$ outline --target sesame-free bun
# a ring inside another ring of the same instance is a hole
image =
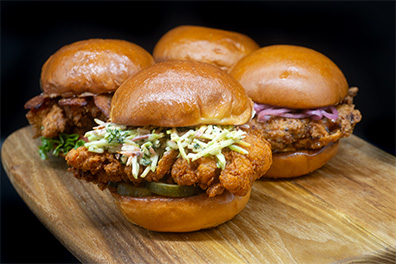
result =
[[[330,144],[318,150],[303,150],[294,152],[276,153],[272,153],[272,164],[270,168],[262,178],[288,178],[295,177],[307,174],[312,172],[318,169],[327,163],[332,157],[336,155],[339,145],[339,141],[331,143]]]
[[[347,95],[349,86],[341,70],[326,56],[318,52],[308,48],[289,45],[275,45],[261,48],[238,61],[231,70],[230,74],[241,83],[252,100],[257,103],[283,107],[300,109],[324,107],[337,104]]]
[[[72,43],[63,47],[53,54],[43,65],[41,75],[41,86],[43,93],[52,96],[62,96],[67,97],[86,94],[100,94],[113,92],[130,76],[154,63],[153,57],[145,50],[141,47],[128,41],[111,39],[90,39]]]
[[[161,232],[187,232],[214,227],[223,223],[231,219],[239,213],[246,205],[250,197],[250,192],[244,196],[236,196],[227,191],[222,194],[211,198],[209,198],[205,193],[191,197],[179,198],[173,198],[157,196],[141,197],[141,198],[126,196],[122,196],[116,193],[112,192],[112,194],[115,199],[116,203],[121,211],[129,221],[139,226],[149,230]]]
[[[158,62],[172,60],[191,60],[204,62],[213,64],[225,70],[229,69],[230,67],[243,57],[258,49],[259,45],[252,39],[246,35],[235,32],[199,26],[180,26],[166,32],[156,44],[153,53],[154,58]]]
[[[252,115],[252,102],[241,85],[229,75],[217,67],[206,63],[191,61],[169,61],[155,64],[148,68],[142,70],[123,83],[115,93],[111,104],[110,119],[115,123],[136,126],[145,126],[150,125],[166,127],[178,127],[193,126],[205,124],[220,125],[240,125],[249,121]]]

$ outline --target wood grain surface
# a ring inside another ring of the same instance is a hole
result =
[[[396,158],[378,149],[355,136],[342,140],[338,154],[324,167],[309,175],[291,180],[262,180],[255,182],[250,201],[244,210],[232,220],[215,228],[188,233],[158,233],[145,230],[128,222],[118,210],[108,191],[101,191],[94,185],[75,179],[67,170],[67,166],[62,158],[53,158],[42,161],[37,153],[38,139],[33,140],[31,127],[24,127],[7,138],[2,147],[2,163],[14,187],[29,207],[42,222],[61,242],[70,251],[82,262],[119,263],[337,263],[396,263]]]

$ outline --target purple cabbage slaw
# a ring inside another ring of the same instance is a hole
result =
[[[269,105],[264,104],[260,104],[254,103],[254,109],[256,112],[258,121],[263,122],[267,121],[271,116],[276,116],[288,118],[299,118],[297,119],[306,118],[311,118],[314,120],[319,120],[325,117],[329,119],[336,120],[338,117],[338,113],[337,109],[333,106],[329,106],[320,108],[312,109],[296,109],[277,107]]]

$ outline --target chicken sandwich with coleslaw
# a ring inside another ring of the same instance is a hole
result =
[[[109,121],[96,120],[97,126],[85,134],[88,141],[84,146],[71,150],[66,157],[70,170],[76,177],[96,184],[102,189],[109,189],[120,209],[129,221],[150,230],[165,232],[184,232],[213,227],[231,219],[244,208],[249,199],[253,182],[264,174],[271,165],[272,160],[270,144],[258,133],[246,130],[245,124],[251,119],[254,105],[240,84],[219,68],[205,63],[189,61],[172,61],[158,63],[137,73],[120,86],[113,97]]]

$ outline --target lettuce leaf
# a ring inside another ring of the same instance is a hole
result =
[[[72,148],[76,149],[77,148],[84,145],[85,141],[81,139],[79,139],[79,135],[77,134],[70,134],[62,133],[56,138],[51,138],[41,137],[42,144],[39,148],[38,152],[42,160],[44,160],[48,158],[48,157],[47,153],[52,152],[52,155],[57,156],[61,153],[62,155],[66,155]]]

